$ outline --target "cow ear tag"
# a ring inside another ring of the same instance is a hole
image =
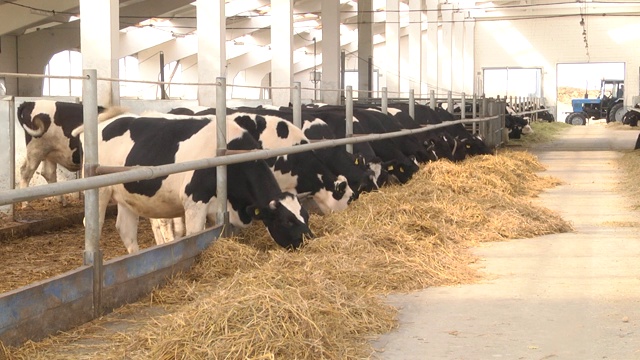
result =
[[[470,149],[471,147],[468,143],[466,146],[467,149]]]
[[[256,216],[260,215],[260,210],[257,208],[255,208],[254,211],[254,215],[256,215]]]
[[[355,160],[355,164],[358,165],[359,165],[359,162],[357,158]]]
[[[399,171],[402,173],[404,173],[404,169],[402,168],[401,167]]]
[[[390,165],[387,169],[388,171],[392,171],[394,169],[393,165]]]

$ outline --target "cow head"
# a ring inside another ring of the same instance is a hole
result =
[[[345,210],[353,199],[353,191],[349,186],[347,180],[343,175],[338,175],[331,185],[327,183],[327,179],[323,176],[323,182],[325,185],[322,189],[314,194],[313,198],[323,214],[327,214],[333,211],[341,211]]]
[[[303,208],[296,196],[288,192],[284,192],[279,195],[277,199],[272,200],[266,207],[250,206],[246,209],[247,213],[251,214],[254,219],[263,221],[267,229],[274,241],[284,248],[291,249],[297,249],[302,245],[305,238],[310,238],[314,237],[308,225],[309,215],[306,209]]]
[[[414,159],[409,157],[400,161],[393,160],[383,163],[384,167],[388,173],[390,175],[394,176],[399,182],[403,184],[409,181],[413,174],[419,170],[419,166],[416,164]]]
[[[373,176],[376,184],[376,188],[379,188],[389,183],[389,173],[386,168],[385,165],[380,158],[375,157],[366,163],[367,168],[373,171],[374,175]]]
[[[471,156],[476,155],[489,155],[494,153],[489,146],[484,142],[483,138],[479,135],[474,134],[466,138],[461,139],[461,141],[466,150],[466,153]]]

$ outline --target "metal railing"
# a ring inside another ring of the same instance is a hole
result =
[[[429,131],[457,124],[471,123],[479,132],[484,133],[487,141],[492,146],[498,146],[503,142],[501,137],[504,109],[500,103],[483,99],[488,116],[483,118],[464,119],[423,126],[417,129],[409,129],[386,133],[353,136],[353,101],[350,86],[346,90],[346,138],[326,140],[290,147],[229,154],[226,150],[226,126],[218,125],[218,147],[216,157],[158,166],[143,166],[125,169],[99,166],[98,160],[97,83],[97,70],[84,70],[82,75],[85,131],[84,130],[85,178],[27,188],[0,191],[0,206],[45,197],[83,191],[85,195],[85,248],[83,254],[85,266],[49,281],[67,281],[66,276],[79,276],[89,270],[90,281],[81,283],[92,288],[85,300],[92,313],[80,318],[84,320],[100,316],[104,310],[119,306],[121,301],[127,301],[148,290],[150,283],[146,282],[144,287],[139,284],[135,289],[127,288],[127,296],[112,300],[106,296],[105,272],[121,273],[110,268],[119,266],[128,270],[131,265],[117,265],[122,262],[136,262],[139,256],[154,257],[174,256],[180,249],[180,241],[195,241],[201,244],[200,234],[111,261],[108,268],[103,263],[99,240],[98,188],[123,183],[151,179],[176,173],[213,167],[218,167],[216,182],[221,205],[218,209],[218,225],[224,228],[228,223],[228,215],[226,207],[226,165],[318,149],[345,145],[349,148],[356,143],[373,141]],[[24,290],[41,294],[28,296],[46,296],[46,284],[38,284],[0,295],[0,305],[5,304],[14,314],[22,314],[21,309],[30,305],[19,300]],[[20,341],[15,334],[28,332],[23,318],[0,320],[0,339],[10,345]],[[47,315],[67,308],[57,303],[52,308],[41,309],[42,313],[33,312],[29,328],[37,327],[53,330],[62,330],[78,324],[67,323],[52,326]],[[219,117],[226,115],[226,78],[216,78],[216,111]],[[297,126],[301,127],[300,84],[295,82],[291,88],[293,92],[294,120]],[[126,291],[117,289],[135,276],[123,269],[125,275],[120,284],[109,284],[109,293]],[[156,260],[171,268],[188,261],[183,256],[172,260]],[[381,104],[384,108],[389,101],[384,90]],[[412,90],[408,100],[412,106],[414,102]],[[150,273],[166,269],[146,269]],[[215,237],[218,233],[213,231],[210,236]],[[67,304],[69,310],[75,305]],[[68,284],[64,286],[81,286]],[[174,249],[167,252],[167,248]]]

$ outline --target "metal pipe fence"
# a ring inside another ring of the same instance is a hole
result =
[[[504,116],[497,110],[500,106],[483,107],[482,118],[456,120],[415,128],[386,133],[352,136],[353,98],[349,95],[352,89],[346,88],[347,138],[324,140],[291,147],[243,152],[230,152],[226,150],[226,126],[219,122],[217,128],[219,146],[215,157],[165,165],[122,168],[100,166],[98,162],[97,85],[98,78],[96,70],[83,70],[83,97],[85,126],[84,139],[85,149],[84,178],[20,189],[0,190],[0,206],[30,200],[81,191],[85,191],[85,248],[83,254],[85,267],[49,281],[54,282],[62,281],[69,286],[67,277],[89,272],[90,282],[82,281],[83,286],[90,286],[86,298],[91,314],[82,317],[83,321],[99,316],[104,312],[149,290],[149,286],[161,282],[160,275],[192,261],[194,250],[182,255],[181,241],[194,243],[190,246],[200,249],[218,236],[224,236],[224,230],[229,220],[226,207],[226,165],[325,148],[379,140],[425,132],[453,125],[469,123],[485,132],[485,139],[490,146],[497,147],[502,143],[501,132]],[[181,172],[203,169],[218,166],[216,183],[218,187],[218,196],[225,199],[219,203],[217,220],[219,227],[207,234],[213,238],[202,241],[203,234],[197,234],[177,242],[159,246],[104,264],[99,242],[98,188],[124,183],[151,179]],[[30,327],[45,328],[54,331],[68,329],[71,323],[51,324],[56,312],[74,312],[74,300],[61,306],[58,302],[50,308],[40,309],[41,313],[34,312],[30,305],[19,300],[25,293],[17,290],[0,296],[0,305],[5,304],[11,313],[20,314],[27,310],[35,314],[30,319]],[[24,327],[25,319],[18,317],[3,320],[0,316],[0,339],[8,344],[17,343],[16,333],[28,333],[29,327]],[[216,83],[207,85],[216,85],[216,112],[220,118],[226,118],[227,101],[226,96],[226,79],[218,78]],[[130,265],[140,256],[151,257],[164,265],[160,269],[154,266],[143,271],[136,266],[148,267],[149,260],[140,261],[135,267]],[[145,286],[140,285],[141,281],[137,281],[134,289],[124,287],[138,275],[128,273],[133,268],[142,276],[154,278],[153,282],[144,282]],[[25,287],[24,291],[36,292],[30,296],[48,296],[45,284]],[[299,103],[301,87],[295,82],[292,87],[295,106],[300,111]],[[106,282],[106,272],[121,274],[115,284]],[[382,104],[387,105],[389,100],[387,92],[383,91]],[[114,300],[111,294],[126,292],[127,296],[121,296]],[[409,92],[412,109],[414,105],[413,92]],[[430,99],[432,106],[435,98],[432,91]],[[115,79],[102,79],[108,82]],[[119,267],[123,270],[113,270]]]

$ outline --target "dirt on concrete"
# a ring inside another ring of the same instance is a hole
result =
[[[487,279],[477,284],[430,288],[419,292],[389,296],[389,303],[400,308],[398,329],[382,336],[372,343],[378,350],[375,356],[381,359],[440,359],[463,360],[490,359],[640,359],[640,212],[633,210],[619,185],[622,174],[616,165],[616,159],[634,148],[638,130],[613,129],[597,122],[586,126],[571,127],[556,141],[536,146],[532,150],[549,169],[544,173],[561,179],[566,183],[542,194],[538,200],[541,205],[558,212],[575,226],[575,232],[505,242],[485,243],[473,251],[482,259],[478,264],[487,275]]]

